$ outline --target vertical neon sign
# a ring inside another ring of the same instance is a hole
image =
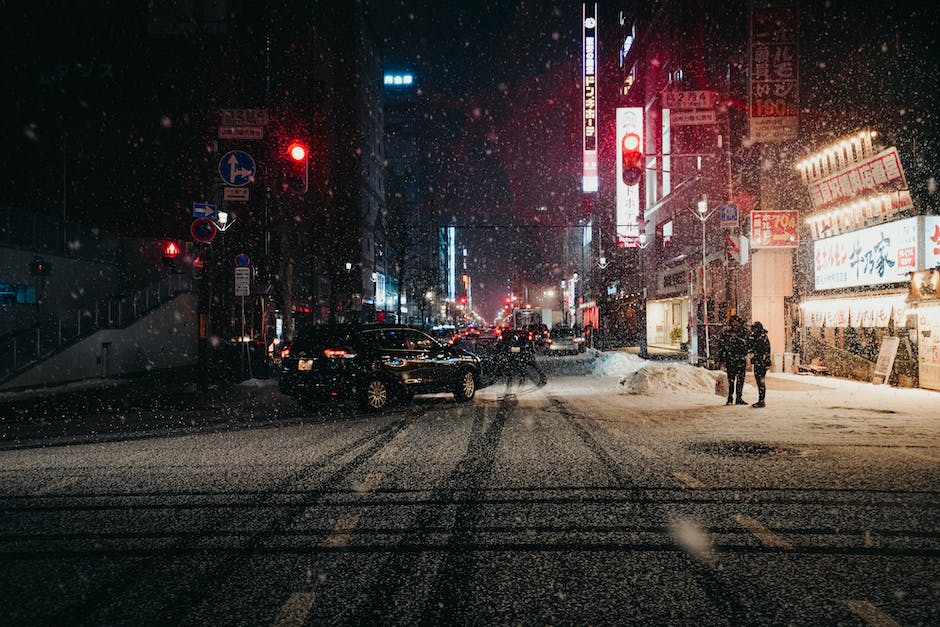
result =
[[[456,297],[456,228],[450,225],[447,229],[447,265],[448,269],[447,276],[447,296],[450,301],[454,301]]]
[[[616,226],[617,241],[619,246],[628,247],[639,247],[639,232],[640,196],[639,185],[627,185],[623,180],[623,162],[620,138],[629,133],[636,134],[640,139],[640,147],[646,146],[643,137],[643,109],[639,107],[621,107],[616,110],[617,161]]]
[[[597,108],[597,3],[590,3],[590,10],[586,2],[582,7],[582,38],[583,60],[582,66],[583,144],[583,192],[598,192],[599,184],[598,178],[597,131],[596,116]]]

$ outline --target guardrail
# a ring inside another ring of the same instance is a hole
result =
[[[97,300],[88,306],[76,309],[62,315],[54,315],[32,328],[9,334],[0,339],[0,382],[4,381],[102,329],[114,329],[126,327],[181,293],[191,291],[191,278],[185,274],[172,275],[125,297],[101,301]]]

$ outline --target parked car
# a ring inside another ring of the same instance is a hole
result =
[[[550,342],[548,346],[550,354],[571,354],[584,352],[586,348],[584,338],[576,333],[573,328],[566,326],[554,326],[551,330],[549,338]]]
[[[306,405],[333,399],[358,401],[365,410],[379,411],[396,401],[409,399],[417,394],[451,392],[458,402],[473,399],[480,382],[480,359],[468,352],[442,343],[419,329],[401,325],[365,325],[343,324],[312,326],[299,331],[292,342],[289,354],[282,361],[279,382],[280,390]]]

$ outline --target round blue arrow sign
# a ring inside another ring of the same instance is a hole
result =
[[[219,172],[220,176],[225,183],[230,186],[239,187],[246,185],[254,180],[255,172],[255,163],[252,157],[246,152],[237,150],[233,150],[224,154],[220,160],[219,165]]]

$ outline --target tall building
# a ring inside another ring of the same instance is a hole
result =
[[[394,66],[388,65],[383,80],[385,91],[385,130],[387,169],[386,173],[388,208],[395,230],[398,252],[398,272],[401,300],[396,306],[400,306],[402,320],[411,324],[426,325],[433,316],[429,302],[438,297],[438,220],[427,192],[430,181],[428,168],[429,140],[425,123],[427,119],[427,98],[420,86],[421,77],[414,67]],[[426,298],[429,292],[433,295],[432,299]]]

